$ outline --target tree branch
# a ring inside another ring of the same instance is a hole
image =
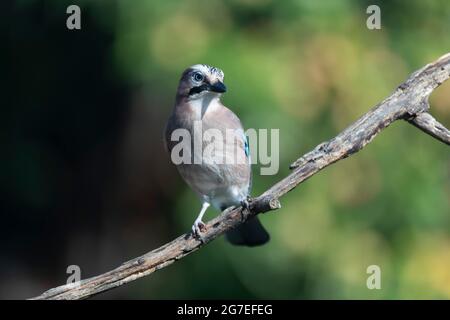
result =
[[[248,209],[236,208],[228,209],[206,224],[202,242],[194,237],[189,233],[181,236],[157,249],[124,263],[115,269],[95,277],[84,280],[77,284],[69,284],[51,289],[32,299],[83,299],[125,284],[150,274],[169,265],[200,248],[229,230],[243,223],[251,217],[261,213],[280,208],[279,198],[316,173],[326,167],[357,152],[370,142],[379,132],[387,127],[393,122],[400,119],[406,120],[442,142],[449,144],[450,138],[449,132],[446,128],[427,113],[429,106],[428,99],[433,90],[450,77],[450,52],[414,73],[388,97],[334,138],[319,145],[313,150],[295,161],[291,166],[292,172],[261,195],[251,201]]]

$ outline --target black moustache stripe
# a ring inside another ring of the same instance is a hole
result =
[[[201,85],[196,87],[191,88],[189,92],[189,95],[192,95],[197,94],[208,89],[208,85],[204,84]]]

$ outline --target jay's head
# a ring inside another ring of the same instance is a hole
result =
[[[200,99],[206,96],[219,96],[226,91],[226,87],[223,82],[224,74],[222,70],[214,67],[202,64],[197,64],[186,69],[183,73],[180,80],[177,93],[178,98],[184,98],[189,100]]]

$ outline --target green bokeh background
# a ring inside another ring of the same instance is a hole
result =
[[[189,229],[201,205],[191,190],[184,184],[162,148],[163,127],[171,110],[180,73],[190,64],[205,63],[224,69],[227,91],[222,101],[238,114],[246,128],[280,128],[280,172],[273,176],[261,176],[255,165],[252,195],[258,195],[288,173],[291,162],[320,143],[331,138],[388,95],[414,70],[450,51],[450,4],[446,1],[319,1],[233,0],[141,1],[19,1],[10,2],[10,15],[1,21],[8,37],[3,51],[6,74],[10,76],[1,138],[7,155],[1,161],[0,183],[5,199],[2,211],[5,216],[0,273],[2,298],[27,298],[66,281],[65,266],[80,264],[83,278],[109,270],[124,261],[155,248]],[[231,246],[221,238],[175,264],[144,279],[106,293],[98,298],[158,299],[169,298],[407,299],[450,298],[450,162],[448,147],[404,122],[396,122],[377,136],[364,150],[326,169],[281,199],[283,208],[260,218],[273,237],[268,245],[252,249]],[[450,128],[450,84],[445,83],[431,95],[431,113]],[[65,28],[66,6],[75,3],[82,9],[82,30],[70,31]],[[382,273],[382,290],[367,290],[367,266],[379,265]],[[382,30],[368,30],[366,8],[371,4],[380,5]],[[218,213],[210,210],[207,219]]]

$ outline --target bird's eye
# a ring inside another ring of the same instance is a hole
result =
[[[194,73],[192,77],[193,77],[194,81],[199,82],[203,81],[204,80],[204,76],[201,73],[197,72],[198,73]]]

